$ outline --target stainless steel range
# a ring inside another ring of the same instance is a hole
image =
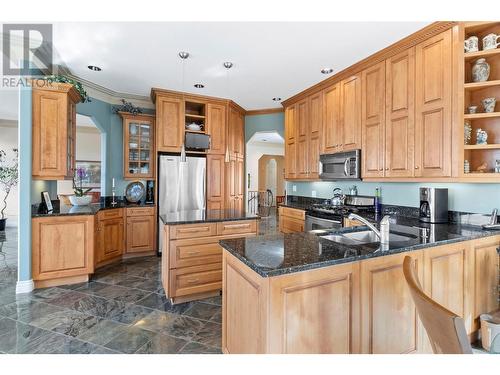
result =
[[[330,229],[341,228],[343,225],[343,219],[351,213],[357,213],[361,215],[364,213],[371,213],[375,211],[374,202],[375,204],[375,198],[370,196],[357,196],[345,195],[344,204],[340,205],[332,205],[330,200],[326,200],[323,204],[313,204],[306,212],[305,229],[306,231],[323,229]]]

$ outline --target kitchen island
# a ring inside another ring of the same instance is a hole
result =
[[[423,353],[431,351],[425,331],[419,321],[402,273],[403,258],[408,255],[416,260],[419,278],[425,291],[434,299],[464,318],[467,332],[472,340],[476,339],[479,314],[498,308],[498,248],[500,244],[500,233],[483,230],[479,227],[450,224],[430,225],[425,232],[409,220],[399,220],[407,225],[391,225],[395,240],[387,248],[381,249],[378,243],[353,244],[336,242],[322,237],[326,235],[337,235],[366,231],[366,227],[346,228],[328,232],[280,234],[220,241],[223,252],[223,328],[222,349],[226,353]]]
[[[219,295],[222,285],[222,251],[219,245],[219,240],[243,237],[254,236],[258,233],[257,216],[238,210],[191,210],[160,215],[160,221],[163,226],[161,243],[162,255],[162,283],[167,297],[171,299],[172,303],[178,303]]]

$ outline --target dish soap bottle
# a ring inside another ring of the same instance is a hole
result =
[[[382,210],[381,193],[381,188],[379,187],[378,186],[375,190],[375,202],[374,200],[375,206],[375,212],[376,214],[380,214]]]

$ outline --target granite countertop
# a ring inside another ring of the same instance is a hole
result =
[[[160,218],[165,225],[172,225],[189,224],[213,222],[232,221],[260,219],[257,215],[238,210],[189,210],[187,211],[181,211],[172,213],[162,214],[161,213]]]
[[[420,224],[416,218],[402,218],[392,217],[391,223],[397,222],[399,224],[391,224],[391,232],[405,235],[411,238],[407,241],[392,241],[387,248],[381,249],[379,243],[372,243],[356,245],[347,245],[325,239],[319,236],[367,230],[366,226],[321,231],[286,234],[273,234],[247,238],[226,239],[220,242],[221,246],[248,266],[262,277],[269,277],[313,269],[371,258],[463,241],[500,234],[500,231],[488,231],[476,226],[452,224]],[[427,231],[427,236],[422,233],[423,229]]]
[[[46,209],[44,204],[37,204],[32,206],[32,218],[39,217],[66,216],[69,215],[93,215],[102,210],[131,207],[154,207],[156,204],[147,204],[143,202],[137,203],[130,203],[124,200],[116,200],[116,204],[112,204],[111,200],[105,199],[99,203],[95,203],[84,206],[75,206],[63,204],[62,202],[57,201],[53,201],[53,211],[49,212]]]

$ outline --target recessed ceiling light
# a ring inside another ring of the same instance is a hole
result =
[[[280,101],[283,100],[279,97],[275,97],[271,100],[276,101]]]
[[[322,70],[321,68],[321,73],[324,74],[330,74],[334,71],[333,70],[332,68],[323,68]]]
[[[88,68],[89,69],[93,71],[101,71],[102,69],[100,67],[92,65],[89,65]]]
[[[193,85],[195,86],[193,87],[197,88],[201,88],[199,89],[206,87],[202,84],[198,83]]]
[[[232,62],[224,62],[223,65],[226,69],[228,69],[232,68],[233,64]]]
[[[263,142],[267,142],[267,139],[262,139]]]
[[[188,58],[189,56],[189,52],[188,52],[183,51],[179,52],[178,56],[182,59],[184,60]]]

